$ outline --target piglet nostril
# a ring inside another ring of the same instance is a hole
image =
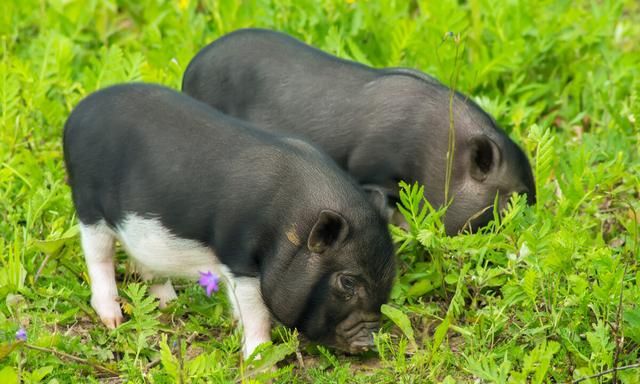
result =
[[[374,335],[373,333],[370,333],[368,338],[368,342],[370,347],[374,347],[375,346]]]
[[[360,330],[355,337],[353,337],[350,343],[350,350],[353,352],[361,352],[371,350],[375,347],[374,336],[374,332],[378,330],[367,327]]]
[[[374,344],[373,334],[369,334],[352,341],[350,345],[350,349],[352,353],[362,352],[372,350],[375,348],[375,342]]]

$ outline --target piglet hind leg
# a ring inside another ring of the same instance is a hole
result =
[[[149,289],[149,293],[159,301],[159,308],[163,309],[167,307],[170,302],[178,298],[171,281],[169,278],[163,281],[161,279],[155,279],[155,277],[151,270],[138,263],[132,262],[136,272],[140,274],[144,281],[149,282],[153,282]]]
[[[170,280],[168,279],[163,283],[157,283],[152,285],[149,290],[150,293],[159,300],[159,308],[163,309],[167,307],[169,302],[177,299],[177,295]]]
[[[261,343],[271,341],[271,322],[270,313],[262,298],[259,279],[247,277],[235,277],[229,279],[231,285],[228,290],[231,303],[233,303],[234,313],[236,317],[240,322],[243,330],[243,355],[245,359],[249,357]]]
[[[115,276],[114,253],[115,238],[111,230],[102,222],[99,222],[94,224],[88,225],[80,223],[81,242],[91,283],[91,304],[103,323],[109,328],[113,329],[122,323],[123,318],[119,302]]]

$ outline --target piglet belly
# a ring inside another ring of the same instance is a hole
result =
[[[128,214],[124,220],[116,227],[115,234],[120,242],[135,263],[137,268],[144,278],[163,277],[177,277],[193,279],[197,279],[200,273],[209,271],[223,275],[228,275],[228,270],[218,259],[212,249],[193,240],[181,238],[173,234],[170,230],[163,226],[160,220],[156,218],[144,218],[135,214]]]

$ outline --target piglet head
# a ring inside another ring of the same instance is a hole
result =
[[[373,347],[373,333],[379,329],[380,308],[388,299],[395,273],[394,250],[385,222],[379,214],[368,209],[361,212],[351,212],[348,218],[337,212],[330,210],[321,210],[306,237],[306,241],[300,241],[293,256],[281,261],[277,273],[274,268],[263,275],[262,290],[264,298],[274,317],[287,326],[294,327],[311,340],[352,353],[362,352]]]

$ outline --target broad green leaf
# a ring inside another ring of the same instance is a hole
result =
[[[283,360],[288,356],[296,352],[297,348],[297,343],[285,343],[274,345],[271,342],[267,342],[260,345],[253,353],[248,360],[253,372],[258,372],[263,371],[272,367],[279,362]]]
[[[46,254],[53,254],[57,252],[66,244],[76,238],[79,232],[79,226],[73,226],[68,230],[60,237],[56,239],[48,240],[37,240],[35,243],[36,247],[41,251]]]
[[[407,295],[413,297],[419,297],[424,295],[432,291],[435,287],[433,283],[429,280],[425,278],[425,279],[420,280],[415,283],[411,286],[407,292]]]
[[[413,328],[409,319],[405,313],[398,309],[384,303],[381,307],[381,312],[396,324],[407,338],[411,342],[412,346],[416,347],[416,345]]]
[[[12,342],[0,344],[0,360],[3,359],[7,356],[21,344],[22,344],[22,340],[17,342]]]
[[[54,366],[49,365],[49,366],[42,367],[38,368],[31,372],[30,373],[30,382],[33,383],[38,383],[40,382],[54,370]]]
[[[18,382],[18,376],[14,369],[10,366],[6,366],[1,370],[0,371],[0,382],[4,384],[17,384]]]

